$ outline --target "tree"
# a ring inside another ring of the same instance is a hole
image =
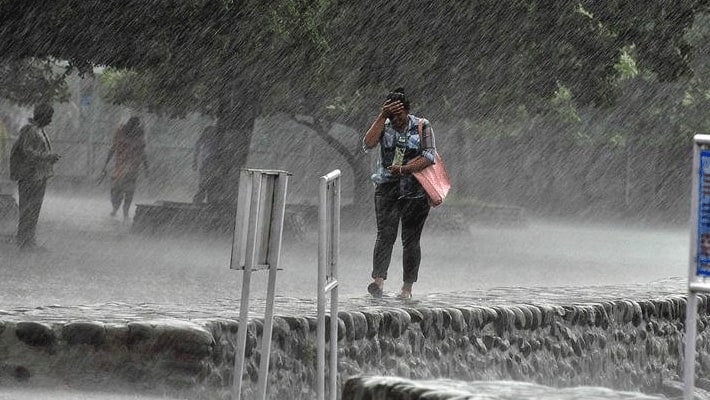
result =
[[[362,157],[328,138],[329,125],[338,121],[364,131],[387,90],[396,85],[404,85],[415,100],[415,105],[434,121],[446,118],[501,119],[523,106],[532,114],[549,113],[550,103],[560,87],[568,88],[575,104],[611,106],[619,93],[615,69],[624,48],[636,47],[640,67],[670,81],[688,74],[689,46],[684,36],[695,15],[707,6],[707,0],[656,0],[637,8],[616,2],[545,0],[514,0],[502,3],[494,0],[435,2],[419,0],[404,2],[369,2],[285,0],[267,3],[256,0],[128,0],[118,3],[81,0],[0,0],[0,58],[5,60],[58,59],[85,73],[93,64],[111,67],[104,79],[115,102],[177,115],[196,110],[217,117],[222,140],[223,201],[233,201],[237,171],[246,159],[255,117],[276,111],[313,117],[304,121],[345,157],[356,175],[356,187],[365,188],[368,172]]]
[[[69,96],[66,80],[66,69],[63,69],[51,60],[41,60],[30,58],[15,60],[0,60],[0,97],[21,106],[31,106],[47,99],[56,99],[64,102]]]
[[[22,60],[29,58],[66,60],[82,73],[88,71],[93,64],[115,68],[107,75],[108,85],[113,88],[112,101],[173,115],[182,115],[190,111],[198,111],[217,117],[222,146],[220,155],[223,201],[232,203],[237,193],[232,183],[238,179],[238,169],[246,160],[254,121],[261,111],[262,96],[269,83],[276,80],[282,68],[275,68],[283,61],[278,52],[285,50],[280,40],[279,10],[261,1],[195,0],[177,2],[130,0],[121,3],[72,0],[62,0],[49,3],[37,0],[23,1],[1,0],[0,15],[2,19],[0,53],[3,59]],[[308,39],[308,34],[298,36]]]

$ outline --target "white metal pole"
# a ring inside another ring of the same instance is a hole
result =
[[[261,180],[258,174],[251,174],[251,192],[250,201],[252,211],[249,217],[249,227],[247,235],[247,242],[240,306],[240,320],[238,331],[237,346],[235,356],[234,389],[233,396],[235,400],[239,400],[241,396],[242,376],[244,368],[244,362],[246,343],[249,307],[250,285],[252,270],[255,264],[257,249],[257,237],[259,237],[258,229],[261,211],[259,201],[261,190]]]
[[[330,222],[331,230],[330,240],[331,246],[331,254],[330,267],[331,279],[338,283],[339,240],[340,232],[340,193],[341,189],[340,180],[340,171],[336,170],[337,174],[333,181],[332,194],[331,198],[332,202],[331,213],[332,217]],[[329,379],[330,383],[330,399],[335,400],[337,397],[337,362],[338,356],[337,352],[338,330],[338,311],[339,283],[331,289],[331,330],[330,363]]]
[[[268,373],[270,357],[273,322],[273,315],[276,278],[277,271],[275,267],[270,267],[268,274],[267,299],[263,330],[261,344],[261,358],[258,385],[258,398],[262,399],[266,399],[266,392],[268,380]]]
[[[325,319],[326,295],[330,292],[331,296],[329,374],[329,398],[337,399],[337,351],[338,321],[337,266],[339,233],[340,188],[339,180],[340,170],[335,170],[320,178],[319,203],[319,236],[318,259],[318,282],[317,286],[318,304],[317,347],[317,400],[325,400]]]
[[[285,212],[286,196],[288,175],[284,173],[280,173],[277,178],[278,179],[274,188],[274,200],[272,207],[273,212],[270,229],[268,262],[269,268],[267,291],[267,297],[263,331],[261,343],[261,357],[258,387],[258,399],[266,400],[266,395],[268,383],[268,375],[270,358],[273,323],[276,279],[280,258],[284,216]]]
[[[688,293],[686,316],[685,343],[684,370],[684,398],[687,400],[693,400],[695,369],[696,343],[696,324],[697,302],[697,293],[692,291]]]
[[[317,312],[318,316],[317,333],[317,400],[325,400],[325,313],[326,299],[324,290],[325,286],[327,254],[328,250],[327,241],[327,178],[322,176],[320,180],[319,201],[318,266],[317,289]]]
[[[236,348],[235,357],[234,386],[234,399],[239,400],[241,395],[242,375],[244,368],[244,362],[246,346],[248,315],[249,297],[251,273],[251,268],[245,268],[243,272],[243,279],[240,306],[240,315]]]
[[[330,342],[329,351],[330,349],[329,360],[329,398],[335,400],[337,396],[337,379],[338,371],[337,364],[338,356],[337,352],[338,334],[338,307],[337,303],[338,299],[338,289],[337,286],[331,288],[331,299]]]

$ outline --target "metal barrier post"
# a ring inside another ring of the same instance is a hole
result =
[[[691,204],[690,226],[691,224],[687,307],[686,312],[684,366],[683,370],[684,386],[684,398],[688,400],[693,399],[695,373],[697,316],[698,293],[710,293],[710,282],[705,281],[710,274],[710,135],[694,135],[694,144],[692,179]]]
[[[317,337],[317,400],[325,400],[325,319],[326,297],[329,292],[331,296],[330,300],[329,379],[329,398],[333,400],[337,399],[337,352],[338,330],[338,292],[337,267],[339,251],[340,219],[340,178],[341,174],[340,170],[335,170],[320,178],[319,221],[318,276],[318,287],[317,300],[318,314]]]
[[[265,399],[270,355],[276,278],[280,257],[288,178],[290,172],[275,170],[243,169],[240,174],[238,200],[230,269],[243,270],[239,325],[236,348],[233,393],[233,398],[239,400],[241,395],[242,378],[246,345],[249,305],[251,275],[253,271],[269,270],[266,306],[261,344],[261,358],[257,391],[257,399]]]

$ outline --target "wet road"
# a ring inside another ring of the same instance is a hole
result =
[[[45,389],[37,388],[33,389],[21,388],[0,388],[0,400],[33,400],[42,399],[65,400],[176,400],[179,398],[164,396],[147,396],[143,394],[129,394],[105,392],[93,391],[82,391],[70,389]]]
[[[242,272],[228,269],[232,238],[216,236],[194,236],[164,237],[133,234],[129,232],[129,225],[109,216],[110,204],[104,196],[72,198],[68,195],[48,194],[38,227],[39,242],[49,250],[41,253],[19,253],[9,239],[0,244],[0,307],[91,304],[108,302],[190,304],[239,298]],[[496,227],[471,226],[469,232],[453,234],[425,230],[422,241],[423,257],[419,280],[414,289],[414,295],[422,297],[433,293],[513,287],[610,285],[648,282],[687,275],[688,231],[680,228],[649,229],[568,223],[532,222],[524,227]],[[317,237],[315,232],[301,241],[284,240],[281,270],[278,277],[277,295],[308,299],[316,297]],[[374,230],[370,232],[350,232],[343,226],[339,267],[341,299],[364,296],[369,279]],[[396,292],[401,282],[401,245],[397,242],[386,290]],[[265,297],[266,273],[256,273],[252,279],[253,298]]]

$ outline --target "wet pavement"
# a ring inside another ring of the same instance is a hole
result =
[[[160,400],[177,400],[177,397],[163,396],[151,396],[143,394],[134,394],[116,393],[93,391],[81,391],[68,388],[62,389],[37,389],[19,388],[15,389],[9,388],[0,388],[0,400],[33,400],[42,399],[65,400]]]
[[[11,232],[5,232],[5,241],[0,244],[0,319],[67,320],[78,319],[114,321],[168,318],[188,319],[237,318],[241,286],[241,271],[229,270],[231,238],[223,235],[149,235],[130,233],[130,223],[109,216],[110,202],[101,196],[79,196],[51,193],[46,198],[38,229],[38,237],[46,252],[20,253],[11,242]],[[687,274],[688,232],[679,228],[657,228],[613,227],[589,224],[532,222],[524,226],[471,226],[468,232],[449,233],[425,230],[422,243],[423,261],[411,305],[455,304],[566,303],[632,296],[645,298],[685,293],[684,278]],[[299,239],[284,237],[281,270],[278,275],[276,313],[282,315],[315,313],[317,257],[317,233],[312,232]],[[391,297],[375,301],[365,294],[369,278],[374,232],[350,231],[343,225],[339,266],[341,309],[400,306],[403,302]],[[264,307],[266,273],[254,273],[252,280],[252,309],[257,313]],[[392,296],[399,288],[398,277],[401,273],[401,245],[397,242],[385,290]],[[155,200],[138,198],[137,202],[151,202]]]
[[[419,283],[415,284],[414,300],[404,301],[394,298],[401,272],[401,245],[396,244],[384,299],[372,299],[366,294],[375,232],[350,231],[343,225],[339,266],[340,310],[399,307],[522,304],[575,304],[623,298],[646,299],[686,295],[688,232],[680,228],[644,228],[532,221],[527,225],[499,227],[471,225],[469,231],[450,233],[426,229],[423,238],[423,257]],[[0,280],[0,320],[48,322],[93,321],[122,324],[133,321],[238,319],[242,272],[229,269],[231,237],[215,235],[150,235],[130,233],[130,223],[109,216],[110,206],[107,196],[48,194],[38,228],[39,242],[47,251],[21,254],[12,243],[12,231],[0,231]],[[284,237],[275,308],[276,315],[316,315],[317,234],[313,231],[301,238]],[[0,400],[45,398],[83,400],[171,399],[165,396],[140,393],[86,391],[54,386],[46,389],[4,387],[0,389]],[[253,274],[251,317],[264,315],[266,273]],[[580,387],[559,395],[563,399],[582,398],[589,390]],[[478,391],[493,396],[501,387]],[[138,202],[150,203],[159,199],[137,198]],[[533,393],[526,387],[521,387],[521,393]]]
[[[380,299],[374,299],[367,296],[352,297],[339,301],[339,309],[343,311],[398,307],[462,307],[472,305],[487,306],[521,304],[544,304],[569,305],[626,299],[643,300],[684,296],[687,291],[687,284],[680,277],[643,284],[586,286],[582,287],[506,287],[462,292],[434,293],[419,296],[411,300],[399,300],[392,294]],[[80,320],[111,322],[127,322],[141,320],[177,319],[182,320],[239,319],[239,298],[189,303],[136,303],[112,302],[75,305],[53,305],[30,307],[7,307],[0,310],[0,319],[11,321],[66,322]],[[301,316],[316,315],[316,299],[277,296],[275,300],[275,314],[285,316]],[[250,301],[250,316],[264,315],[265,298],[255,298]]]

